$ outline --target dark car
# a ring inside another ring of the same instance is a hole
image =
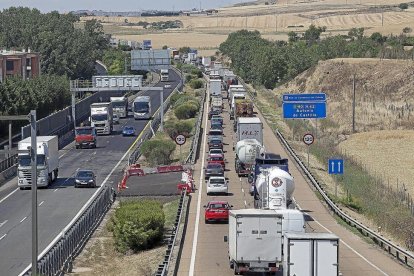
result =
[[[93,171],[89,170],[79,170],[76,175],[75,178],[75,188],[82,187],[82,186],[89,187],[96,187],[96,177]]]
[[[125,136],[135,136],[135,128],[132,126],[126,126],[123,128],[122,135]]]
[[[205,179],[207,179],[211,176],[224,176],[224,170],[220,163],[212,163],[211,164],[207,164],[207,167],[205,167]]]
[[[222,113],[218,110],[211,110],[208,115],[208,117],[210,120],[213,115],[218,115]]]
[[[212,123],[214,121],[219,121],[222,125],[223,123],[223,118],[219,115],[213,115],[211,118]]]
[[[212,138],[214,139],[211,139],[208,143],[209,150],[213,148],[223,149],[223,144],[222,140],[216,138]]]
[[[221,124],[219,123],[212,123],[210,127],[211,130],[222,130],[223,128]]]

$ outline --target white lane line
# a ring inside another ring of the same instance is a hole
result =
[[[52,192],[54,192],[58,191],[58,189],[56,189]]]
[[[368,263],[370,265],[377,270],[382,274],[387,276],[390,274],[388,274],[382,270],[358,252],[345,242],[341,239],[340,238],[340,242],[350,249],[352,251],[362,259]],[[302,213],[304,213],[313,219],[317,224],[323,228],[328,232],[334,234],[333,232],[326,227],[322,225],[319,221],[315,220],[311,215],[305,212]],[[296,204],[300,211],[302,209],[295,199]]]
[[[0,200],[0,204],[1,203],[13,194],[20,189],[18,188],[17,188],[14,190],[2,199]]]
[[[37,206],[41,206],[45,201],[41,201],[43,202],[39,202],[41,203]]]
[[[20,222],[21,223],[28,218],[27,217],[27,216],[23,218]]]
[[[1,240],[8,234],[4,234],[1,238],[0,236],[0,240]]]
[[[0,227],[1,227],[9,221],[7,220],[3,221],[1,224],[0,222]]]
[[[244,202],[245,208],[247,208],[247,203],[245,199]]]
[[[243,188],[241,189],[242,193],[244,193],[244,189]]]
[[[189,276],[193,276],[194,275],[194,271],[196,255],[198,239],[199,226],[201,205],[201,197],[203,189],[204,184],[203,179],[204,170],[202,169],[201,172],[199,182],[199,192],[197,201],[197,205],[196,218],[194,232],[192,248],[191,259],[190,263]],[[201,168],[205,168],[204,167],[205,160],[206,144],[206,134],[204,134],[203,137],[203,148],[202,152],[203,152],[201,160],[202,160]],[[207,114],[205,114],[205,120],[204,131],[206,131],[207,130],[208,118]],[[206,101],[206,105],[208,105],[209,101],[209,94],[208,92]]]

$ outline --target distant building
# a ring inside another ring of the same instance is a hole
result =
[[[8,77],[19,76],[26,80],[34,77],[40,75],[40,58],[38,53],[32,53],[29,48],[28,52],[22,51],[18,51],[10,50],[12,51],[2,50],[0,52],[0,82],[1,82]]]

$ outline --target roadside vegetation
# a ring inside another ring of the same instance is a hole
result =
[[[220,51],[231,59],[231,65],[235,72],[246,81],[272,89],[279,84],[289,81],[321,60],[350,57],[355,58],[366,58],[375,57],[387,59],[410,59],[414,57],[414,50],[405,50],[403,46],[414,46],[414,38],[403,33],[397,36],[392,35],[384,36],[379,33],[374,33],[369,37],[364,36],[364,28],[352,28],[346,36],[338,35],[321,39],[321,35],[327,28],[312,25],[302,34],[289,32],[289,41],[279,41],[273,42],[262,38],[259,32],[242,30],[230,34],[225,42],[220,45]]]
[[[132,271],[134,275],[142,276],[153,275],[164,257],[166,246],[162,242],[165,232],[171,229],[174,224],[179,202],[179,197],[170,197],[159,199],[150,198],[144,199],[129,199],[121,202],[110,211],[102,224],[94,234],[80,254],[74,261],[73,271],[69,275],[108,275],[112,276],[119,275],[131,275]],[[162,225],[160,221],[164,221]]]
[[[144,162],[151,166],[174,164],[184,162],[183,159],[187,157],[189,153],[193,135],[195,134],[195,126],[201,105],[201,96],[205,93],[204,84],[201,71],[193,65],[179,65],[185,77],[189,81],[185,83],[184,90],[182,93],[177,93],[171,96],[170,103],[171,105],[164,118],[164,133],[158,132],[153,138],[148,141],[144,142],[141,149],[145,160],[141,159],[140,163]],[[179,147],[175,143],[175,137],[180,134],[188,138],[185,144],[181,148],[181,157]]]

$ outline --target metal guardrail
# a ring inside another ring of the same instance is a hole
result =
[[[110,186],[104,186],[98,190],[90,200],[88,205],[81,209],[68,225],[50,244],[38,257],[38,271],[40,275],[62,275],[64,270],[69,267],[73,259],[80,251],[90,236],[103,218],[115,199],[115,192]],[[31,275],[31,265],[29,265],[19,276]]]
[[[406,265],[410,267],[414,267],[414,254],[403,248],[395,244],[391,241],[386,239],[382,236],[371,229],[365,226],[361,223],[344,212],[341,209],[329,196],[324,190],[319,183],[305,165],[292,148],[279,130],[275,130],[275,136],[279,139],[283,146],[288,152],[312,184],[318,191],[321,195],[332,211],[351,226],[357,228],[361,233],[370,238],[383,249],[393,256]],[[247,88],[246,85],[242,79],[238,78],[240,83]],[[248,88],[247,90],[252,98],[251,92]]]
[[[173,230],[173,234],[171,235],[167,241],[167,246],[166,253],[164,257],[164,261],[159,265],[155,275],[158,276],[165,276],[168,274],[170,262],[172,257],[173,249],[175,245],[177,238],[177,233],[179,232],[182,219],[183,215],[183,209],[185,204],[189,204],[187,203],[188,199],[187,192],[184,188],[182,191],[179,204],[176,217],[174,224]]]

